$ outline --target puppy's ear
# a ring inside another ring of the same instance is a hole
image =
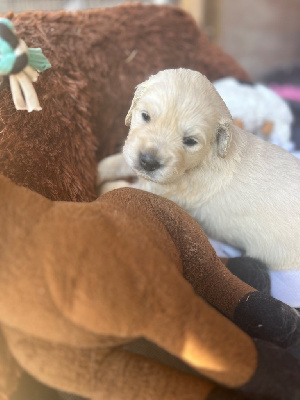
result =
[[[145,91],[148,86],[148,81],[145,81],[137,86],[136,89],[130,108],[126,116],[125,120],[125,124],[126,126],[130,126],[132,117],[132,113],[138,102],[143,95]]]
[[[232,137],[232,121],[230,120],[226,120],[228,121],[220,122],[217,127],[216,134],[217,148],[218,154],[221,158],[225,158],[227,154],[228,148],[229,148]]]

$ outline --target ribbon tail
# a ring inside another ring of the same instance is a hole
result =
[[[47,58],[46,58],[42,52],[41,48],[29,48],[28,50],[29,64],[32,68],[37,70],[40,72],[44,71],[49,68],[51,68],[51,65]]]
[[[13,101],[17,110],[27,110],[27,107],[22,94],[17,77],[17,75],[10,75],[9,78]]]
[[[39,76],[39,73],[28,65],[23,69],[24,74],[25,72],[27,76],[28,75],[29,79],[30,77],[31,82],[36,82]]]
[[[18,80],[22,90],[25,100],[27,107],[28,112],[30,112],[34,110],[39,111],[42,109],[39,103],[39,101],[35,90],[31,81],[27,75],[23,72],[18,73]]]
[[[31,68],[27,66],[24,70],[26,72],[21,72],[18,74],[9,76],[10,86],[14,103],[17,110],[28,110],[29,113],[34,110],[38,111],[42,110],[35,90],[33,86],[32,81],[37,81],[38,73]]]

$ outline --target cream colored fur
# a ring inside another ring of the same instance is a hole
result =
[[[129,175],[128,164],[138,176],[138,182],[132,186],[169,198],[182,207],[198,221],[208,235],[244,250],[246,255],[256,257],[267,263],[271,270],[288,269],[300,269],[300,161],[282,149],[240,129],[232,123],[232,118],[225,104],[211,83],[199,72],[183,69],[161,71],[138,86],[132,105],[126,118],[126,123],[131,128],[123,149],[124,160],[122,155],[111,156],[99,163],[99,174],[101,183]],[[144,171],[139,162],[140,152],[154,154],[162,166],[155,171]],[[125,181],[103,184],[102,191],[129,185]],[[184,136],[196,139],[197,144],[193,146],[183,145]],[[142,119],[142,112],[150,117],[149,122]]]

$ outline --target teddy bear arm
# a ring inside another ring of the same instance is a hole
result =
[[[21,369],[13,357],[10,351],[2,334],[1,327],[0,330],[0,400],[7,400],[13,392],[14,392],[18,385],[19,379],[21,375]]]
[[[46,384],[66,392],[75,393],[93,400],[108,398],[114,400],[125,398],[129,400],[134,400],[140,396],[149,400],[161,398],[168,400],[174,400],[174,394],[182,399],[197,400],[205,400],[210,392],[217,386],[201,377],[190,376],[158,362],[130,352],[119,347],[84,349],[74,348],[63,345],[57,345],[25,335],[12,329],[6,328],[5,333],[10,349],[20,364],[24,366],[31,375],[37,376],[39,380]]]

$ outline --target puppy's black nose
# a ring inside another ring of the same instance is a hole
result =
[[[156,157],[156,156],[150,153],[140,153],[139,157],[139,161],[140,165],[144,170],[149,171],[154,171],[160,168],[161,166],[160,162],[159,161]]]

